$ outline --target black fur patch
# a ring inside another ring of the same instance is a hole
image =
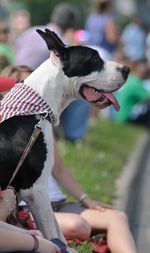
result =
[[[63,66],[64,73],[69,77],[80,76],[85,76],[90,74],[95,71],[102,71],[104,66],[104,62],[100,57],[97,51],[91,48],[82,46],[73,46],[75,47],[70,47],[66,48],[61,56],[60,56]]]
[[[4,189],[7,185],[18,163],[22,153],[23,152],[32,133],[35,125],[37,122],[35,116],[22,116],[20,117],[14,117],[7,120],[0,124],[0,165],[1,163],[0,170],[0,186]],[[46,159],[46,146],[43,139],[43,135],[41,131],[40,135],[34,144],[32,148],[15,178],[12,184],[16,190],[30,188],[36,180],[41,174],[44,166],[44,162]]]

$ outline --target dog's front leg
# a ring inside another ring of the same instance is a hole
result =
[[[37,187],[37,184],[34,188],[34,186],[28,190],[21,190],[20,193],[22,199],[28,203],[30,211],[32,213],[38,228],[43,234],[45,237],[46,238],[50,240],[50,239],[55,238],[59,238],[65,242],[66,244],[66,242],[62,233],[55,218],[47,192],[48,192],[47,188],[40,185],[40,187]]]

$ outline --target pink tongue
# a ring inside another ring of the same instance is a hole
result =
[[[92,101],[100,99],[101,96],[103,96],[107,98],[113,105],[116,111],[119,111],[120,107],[115,97],[112,93],[104,93],[106,92],[96,93],[92,88],[88,87],[85,87],[84,90],[84,94],[86,98],[89,102],[93,102]]]
[[[102,92],[103,95],[110,101],[111,101],[111,102],[113,105],[116,111],[119,111],[120,110],[120,106],[117,100],[113,94],[112,93],[108,93]]]

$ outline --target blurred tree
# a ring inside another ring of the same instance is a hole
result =
[[[23,6],[27,8],[31,14],[31,21],[32,25],[46,24],[49,21],[50,15],[55,5],[62,2],[61,0],[13,0],[13,3],[19,6],[21,5],[19,4],[23,4]],[[79,23],[79,27],[84,27],[84,22],[89,10],[90,0],[83,0],[85,1],[77,0],[71,0],[67,1],[63,1],[66,2],[74,4],[78,7],[81,12],[81,19]]]

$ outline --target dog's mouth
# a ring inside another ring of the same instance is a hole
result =
[[[95,105],[93,106],[100,108],[98,109],[103,109],[111,105],[113,105],[116,111],[119,111],[120,107],[118,102],[114,95],[110,92],[111,93],[107,92],[107,93],[97,89],[89,86],[85,84],[83,84],[80,88],[79,92],[82,97],[89,102],[93,104]]]

